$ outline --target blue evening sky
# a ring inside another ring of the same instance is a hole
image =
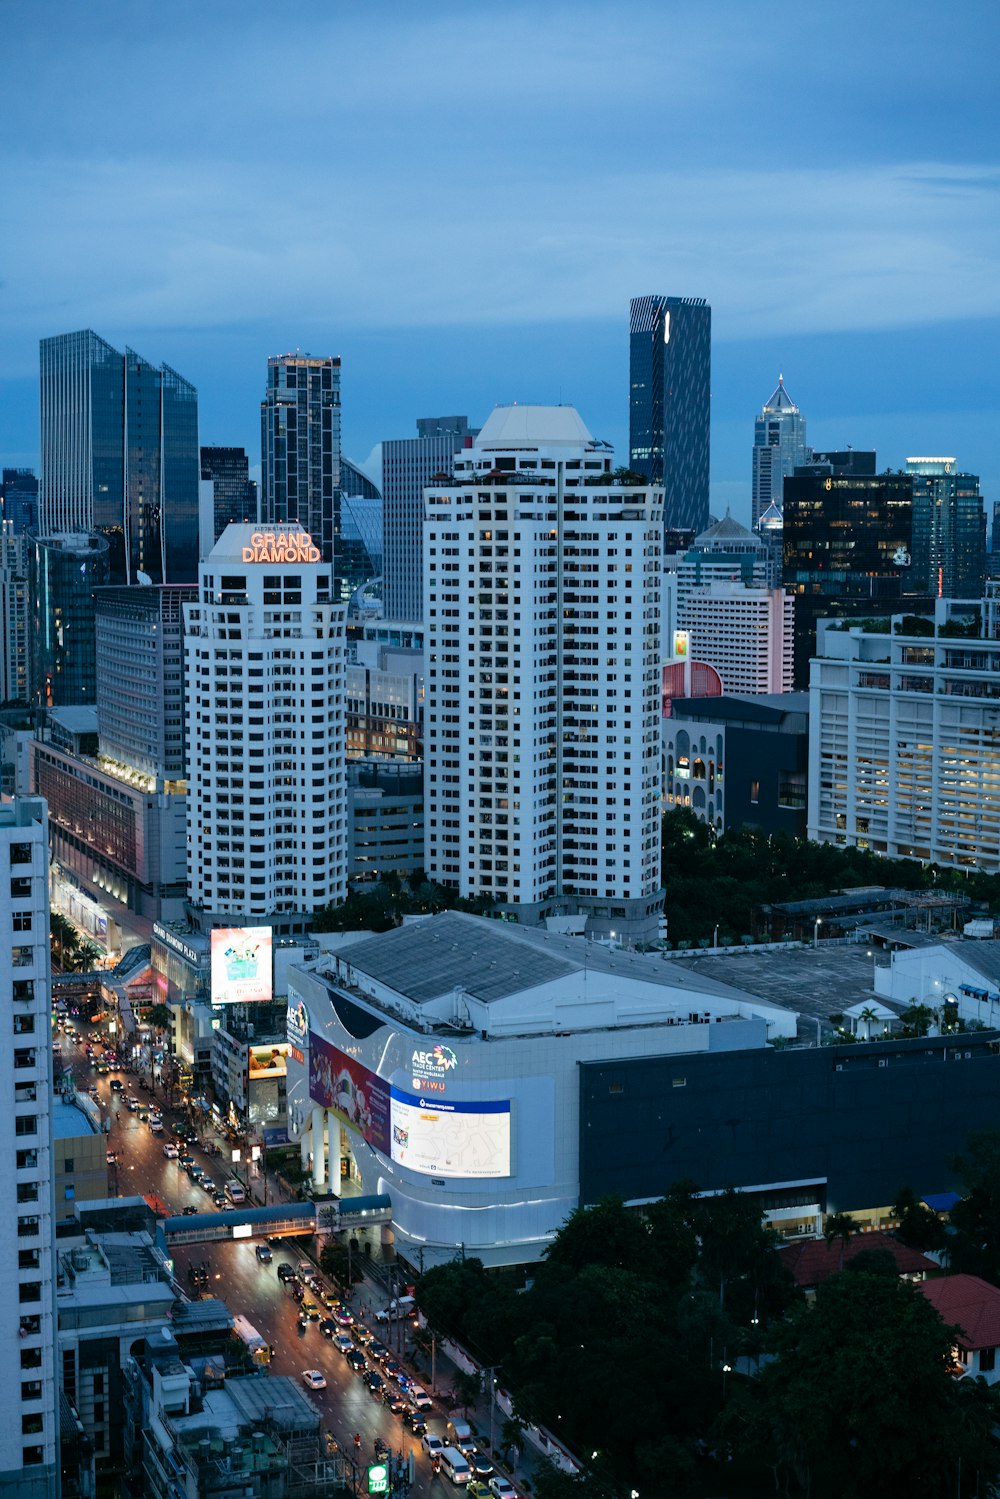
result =
[[[496,401],[567,401],[627,459],[628,299],[647,292],[706,296],[713,308],[713,508],[747,518],[753,416],[782,372],[816,446],[876,446],[882,466],[900,466],[909,454],[950,454],[982,477],[988,502],[1000,497],[1000,274],[1000,144],[995,67],[1000,48],[1000,10],[993,1],[849,0],[757,5],[747,0],[572,0],[364,0],[300,0],[295,6],[247,0],[39,0],[4,11],[4,148],[0,161],[0,462],[37,462],[37,339],[90,325],[110,341],[171,364],[199,387],[202,442],[245,445],[256,464],[266,355],[296,349],[343,356],[343,451],[360,462],[379,438],[413,435],[416,416],[463,412],[480,424]]]

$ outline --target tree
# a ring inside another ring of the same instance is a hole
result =
[[[944,1226],[935,1212],[917,1199],[911,1187],[904,1187],[898,1192],[892,1213],[898,1224],[895,1234],[901,1243],[918,1251],[937,1250],[944,1246],[946,1236]]]
[[[575,1209],[564,1224],[558,1235],[545,1252],[548,1264],[564,1270],[579,1271],[591,1265],[639,1270],[649,1265],[651,1260],[651,1246],[648,1226],[638,1214],[626,1211],[620,1198],[607,1197],[592,1207]]]
[[[860,1226],[857,1220],[848,1213],[844,1212],[836,1212],[827,1216],[824,1228],[824,1237],[828,1246],[832,1246],[836,1240],[840,1240],[840,1249],[839,1268],[843,1270],[844,1262],[844,1251],[852,1236],[859,1231]]]
[[[926,1299],[907,1282],[877,1274],[859,1273],[834,1277],[819,1287],[813,1307],[796,1310],[773,1338],[774,1361],[762,1370],[753,1393],[776,1469],[814,1499],[863,1499],[886,1490],[905,1495],[957,1493],[956,1476],[961,1471],[970,1494],[980,1478],[985,1492],[1000,1466],[990,1441],[991,1424],[997,1417],[997,1396],[956,1383],[949,1372],[953,1334]]]
[[[470,1406],[475,1405],[482,1392],[482,1379],[478,1371],[466,1371],[458,1368],[454,1377],[453,1386],[456,1399],[466,1417]]]
[[[985,1130],[972,1133],[968,1139],[966,1154],[954,1163],[965,1189],[962,1199],[951,1209],[950,1221],[953,1232],[948,1239],[949,1262],[952,1269],[978,1275],[995,1284],[1000,1284],[1000,1132]]]
[[[150,1010],[147,1017],[149,1024],[159,1031],[165,1031],[170,1028],[172,1019],[170,1008],[165,1003],[156,1003]]]

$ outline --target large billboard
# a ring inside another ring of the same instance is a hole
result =
[[[390,1153],[389,1122],[390,1087],[388,1083],[364,1065],[310,1031],[309,1036],[309,1095],[313,1101],[337,1115],[349,1127],[359,1132],[372,1147],[388,1157]]]
[[[465,1102],[423,1098],[393,1086],[391,1092],[392,1160],[418,1173],[445,1178],[501,1178],[511,1175],[510,1125],[511,1111],[509,1100]]]
[[[273,997],[272,972],[272,928],[268,927],[214,928],[211,933],[211,1001],[213,1005],[255,1002],[270,1002]]]

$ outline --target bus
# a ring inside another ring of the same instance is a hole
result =
[[[232,1177],[225,1184],[225,1194],[229,1201],[234,1205],[240,1205],[246,1201],[246,1192],[242,1183],[237,1178]]]
[[[241,1315],[235,1315],[233,1319],[233,1331],[247,1349],[254,1363],[260,1366],[266,1366],[270,1361],[270,1347],[248,1320]]]

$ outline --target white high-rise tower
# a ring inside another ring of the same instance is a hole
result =
[[[463,897],[489,896],[530,924],[550,915],[586,914],[592,930],[640,940],[657,933],[662,906],[659,847],[662,488],[622,487],[614,483],[612,450],[594,439],[572,407],[511,406],[495,409],[473,446],[455,458],[453,482],[425,489],[424,563],[427,682],[425,793],[427,870],[433,879],[458,887]]]
[[[200,568],[198,603],[185,604],[188,737],[188,876],[190,901],[208,914],[238,921],[271,921],[279,927],[345,897],[347,867],[345,731],[345,608],[332,602],[331,564],[322,562],[310,536],[298,527],[275,531],[230,524]]]
[[[41,798],[18,798],[0,805],[0,1008],[11,1020],[10,1043],[0,1059],[0,1096],[9,1131],[7,1144],[0,1154],[0,1177],[8,1184],[0,1189],[5,1208],[0,1236],[0,1273],[9,1305],[0,1328],[0,1356],[7,1371],[0,1406],[0,1490],[33,1499],[59,1494],[58,1379],[55,1364],[54,1206],[50,1100],[52,1088],[47,809]]]

